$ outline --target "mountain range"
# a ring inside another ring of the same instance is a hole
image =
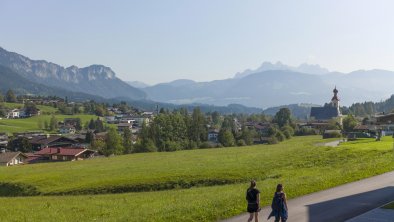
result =
[[[0,47],[0,65],[8,68],[23,77],[33,82],[43,84],[52,87],[61,88],[65,90],[84,93],[99,96],[105,98],[126,97],[135,100],[146,99],[146,94],[142,91],[129,85],[116,77],[115,73],[108,67],[101,65],[92,65],[84,68],[80,68],[73,66],[66,68],[56,64],[42,60],[32,60],[19,54],[7,51]]]
[[[332,96],[332,90],[337,87],[342,105],[349,106],[355,102],[374,101],[381,101],[391,96],[394,92],[392,85],[394,81],[394,72],[376,69],[372,70],[360,70],[349,73],[329,72],[328,70],[316,65],[303,64],[296,68],[284,65],[280,63],[273,64],[269,63],[264,63],[261,67],[255,70],[248,70],[244,72],[236,74],[234,78],[204,82],[198,82],[183,79],[142,88],[146,93],[148,98],[157,101],[180,104],[197,102],[207,104],[226,105],[234,103],[252,107],[262,107],[264,108],[289,104],[306,103],[310,103],[322,105],[330,101]],[[306,73],[314,70],[317,74]]]
[[[212,110],[214,106],[219,106],[223,109],[253,112],[259,112],[264,108],[275,107],[290,104],[314,104],[323,105],[331,100],[333,87],[338,87],[341,104],[348,106],[356,102],[373,101],[380,101],[390,97],[393,93],[392,84],[394,80],[394,72],[376,69],[372,70],[360,70],[349,73],[332,72],[318,65],[302,64],[297,67],[289,66],[279,62],[275,63],[264,62],[259,68],[238,73],[232,78],[203,82],[198,82],[186,79],[181,79],[166,83],[162,83],[151,86],[137,81],[125,82],[118,78],[111,68],[101,65],[93,65],[82,68],[74,66],[65,68],[54,63],[41,60],[33,60],[19,54],[8,51],[0,47],[0,75],[1,79],[0,90],[4,91],[10,88],[16,89],[22,93],[66,96],[83,99],[94,99],[100,101],[110,100],[117,101],[137,101],[145,106],[152,107],[158,104],[168,107],[176,107],[187,104],[191,107],[205,104],[208,110]],[[257,109],[250,109],[246,107],[261,107]]]

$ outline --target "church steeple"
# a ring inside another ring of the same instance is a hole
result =
[[[338,90],[336,89],[336,85],[333,91],[334,95],[332,98],[331,102],[333,106],[339,108],[339,99],[337,93],[338,95]]]

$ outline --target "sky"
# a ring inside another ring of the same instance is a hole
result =
[[[179,79],[190,79],[198,81],[232,78],[236,72],[259,67],[265,61],[275,62],[279,61],[288,65],[297,66],[302,63],[318,64],[332,71],[349,72],[361,69],[372,69],[376,68],[394,70],[394,1],[388,0],[308,0],[277,0],[273,1],[255,0],[127,0],[82,0],[0,0],[0,47],[26,56],[32,59],[43,59],[67,67],[73,65],[84,67],[93,64],[100,64],[111,67],[122,80],[131,81],[140,81],[151,84]]]

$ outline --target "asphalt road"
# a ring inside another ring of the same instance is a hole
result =
[[[288,201],[289,215],[287,222],[341,222],[357,216],[394,200],[394,171],[365,179],[307,195],[293,199]],[[249,215],[247,214],[243,214],[223,221],[232,222],[246,222]],[[271,209],[265,206],[259,216],[259,222],[263,221],[267,221],[267,217]],[[272,217],[269,221],[275,221]]]

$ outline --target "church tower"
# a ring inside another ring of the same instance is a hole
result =
[[[336,89],[336,85],[333,91],[334,95],[332,98],[331,103],[334,107],[339,108],[339,99],[337,93],[338,95],[338,90]]]
[[[338,116],[340,116],[341,115],[339,105],[339,99],[337,93],[338,95],[338,90],[336,89],[336,85],[333,91],[334,95],[335,96],[333,96],[331,101],[331,105],[337,109]]]

